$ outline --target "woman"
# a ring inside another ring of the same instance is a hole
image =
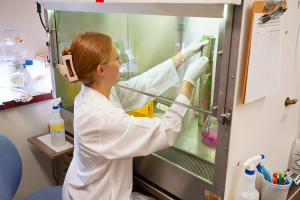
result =
[[[99,33],[87,32],[77,36],[72,42],[70,49],[64,48],[62,54],[63,65],[59,65],[60,72],[71,82],[82,82],[81,92],[75,97],[74,110],[74,154],[64,182],[63,191],[63,199],[83,200],[127,200],[134,199],[131,194],[132,188],[132,159],[136,156],[144,156],[170,146],[174,144],[184,129],[182,125],[188,125],[193,116],[186,114],[187,109],[178,105],[172,105],[162,118],[137,118],[127,115],[125,111],[129,111],[141,107],[150,102],[153,98],[128,90],[117,88],[112,85],[120,81],[119,67],[122,63],[118,56],[117,49],[109,36]],[[118,83],[136,89],[159,95],[171,86],[179,81],[176,70],[186,59],[200,51],[200,47],[209,42],[200,40],[192,44],[170,59],[127,82]],[[176,100],[187,105],[194,86],[200,74],[200,70],[209,60],[205,57],[201,57],[189,66],[184,78],[180,93]]]

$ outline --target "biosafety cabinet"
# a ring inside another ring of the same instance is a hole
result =
[[[152,190],[164,191],[166,195],[161,199],[178,199],[191,200],[206,199],[205,196],[224,199],[224,195],[231,124],[231,114],[235,85],[235,78],[236,73],[242,10],[241,0],[186,0],[182,1],[174,0],[118,0],[60,1],[41,0],[37,1],[45,8],[45,17],[50,46],[49,51],[52,68],[53,88],[53,97],[64,97],[64,109],[61,116],[65,119],[66,130],[73,134],[73,115],[74,99],[81,89],[81,83],[71,84],[60,74],[57,65],[60,61],[61,52],[63,47],[69,47],[73,38],[80,33],[88,31],[100,32],[110,36],[118,49],[123,64],[120,67],[121,81],[127,81],[137,76],[168,59],[197,39],[204,36],[209,36],[210,43],[202,49],[200,53],[190,58],[177,69],[180,82],[171,87],[159,96],[118,84],[114,85],[153,97],[153,113],[150,117],[161,117],[165,111],[157,108],[158,103],[169,106],[174,103],[179,91],[184,74],[189,64],[202,54],[209,58],[209,62],[202,72],[192,96],[190,105],[181,105],[193,110],[196,116],[181,137],[173,146],[154,153],[145,157],[134,158],[134,175],[136,179],[141,181],[145,180],[156,186]]]

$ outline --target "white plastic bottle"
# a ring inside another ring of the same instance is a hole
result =
[[[296,172],[294,173],[300,174],[300,167],[297,165],[300,165],[300,138],[298,138],[295,140],[295,144],[293,145],[292,154],[290,161],[289,168],[290,170]]]
[[[53,104],[52,117],[51,121],[50,122],[51,145],[58,147],[62,146],[66,143],[65,136],[64,120],[61,118],[60,114],[60,110],[58,106],[58,105],[61,104],[62,97],[55,99],[51,102]]]
[[[234,200],[259,200],[259,193],[255,188],[255,182],[257,175],[255,168],[257,168],[260,172],[261,174],[260,163],[263,158],[264,160],[264,155],[260,155],[251,158],[247,160],[244,164],[245,168],[245,172],[242,173],[242,183],[236,188],[235,193]]]

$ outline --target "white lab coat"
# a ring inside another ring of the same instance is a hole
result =
[[[143,117],[137,118],[127,115],[124,111],[129,111],[143,106],[154,99],[150,97],[124,89],[113,87],[111,93],[109,100],[103,95],[88,87],[82,86],[81,92],[75,97],[74,114],[74,150],[73,159],[69,167],[63,186],[63,200],[130,200],[132,188],[132,161],[134,156],[144,156],[173,145],[180,135],[190,122],[194,115],[190,111],[186,113],[187,109],[181,106],[173,104],[161,119],[157,118],[147,118]],[[171,59],[170,59],[134,78],[129,81],[119,83],[139,90],[158,95],[179,81],[175,67]],[[189,100],[183,95],[179,95],[176,100],[185,104],[189,104]],[[181,123],[183,119],[186,123]],[[185,125],[184,129],[181,124]]]

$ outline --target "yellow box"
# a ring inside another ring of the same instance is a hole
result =
[[[151,102],[147,104],[143,107],[126,113],[130,114],[128,115],[132,115],[136,117],[144,117],[153,113],[153,101],[151,101]]]

